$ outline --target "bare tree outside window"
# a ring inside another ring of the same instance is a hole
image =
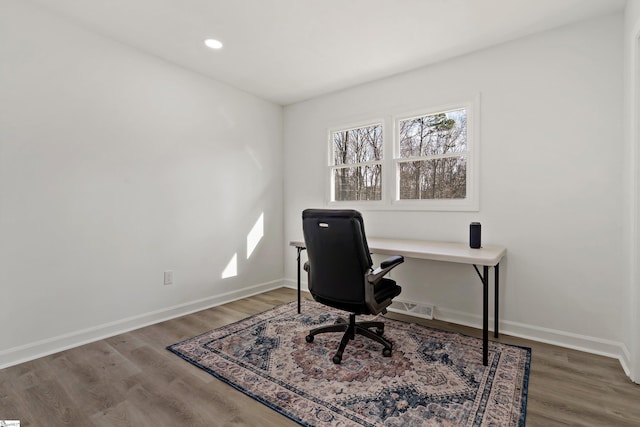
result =
[[[398,122],[400,158],[398,162],[399,184],[399,199],[409,200],[424,199],[462,199],[466,198],[467,178],[467,116],[465,108],[458,110],[404,119]]]
[[[382,154],[383,150],[382,127],[381,123],[352,129],[331,132],[333,155],[332,174],[334,195],[333,200],[344,201],[382,200]]]
[[[478,116],[480,97],[465,102],[458,101],[412,113],[393,116],[396,112],[390,111],[386,117],[329,129],[327,137],[329,156],[327,164],[329,184],[328,203],[348,204],[374,210],[477,211],[479,207],[479,147]],[[387,131],[394,128],[393,137]]]

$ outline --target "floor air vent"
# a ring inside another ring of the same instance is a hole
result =
[[[411,302],[394,300],[391,305],[387,307],[388,311],[419,317],[431,320],[433,319],[433,313],[434,307],[433,305],[413,303]]]

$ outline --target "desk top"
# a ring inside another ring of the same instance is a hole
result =
[[[484,246],[479,249],[471,249],[467,243],[446,242],[400,239],[367,237],[367,240],[370,251],[375,254],[396,255],[400,255],[411,258],[423,259],[488,266],[493,266],[497,265],[506,253],[506,247],[491,245]],[[290,241],[289,245],[296,247],[306,247],[304,241],[300,240],[296,241]]]

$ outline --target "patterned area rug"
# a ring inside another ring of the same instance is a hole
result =
[[[392,357],[382,357],[382,345],[360,336],[348,344],[340,366],[331,362],[342,333],[317,334],[313,343],[306,343],[305,338],[309,330],[320,325],[333,323],[337,317],[349,315],[311,301],[303,300],[302,313],[298,315],[295,301],[167,347],[173,353],[304,426],[525,426],[527,391],[531,353],[530,349],[490,342],[488,367],[482,366],[482,340],[475,338],[385,318],[385,335],[394,345]],[[371,320],[372,316],[359,316],[358,320]]]

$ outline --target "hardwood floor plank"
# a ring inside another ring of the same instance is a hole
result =
[[[101,368],[95,366],[89,361],[83,360],[77,353],[72,352],[56,359],[51,362],[52,369],[59,373],[58,382],[75,405],[84,408],[88,413],[113,406],[121,402],[124,398],[117,385],[123,377],[115,369],[105,372],[101,372]],[[131,365],[121,363],[119,366],[126,368]]]
[[[0,370],[0,419],[21,419],[23,426],[56,426],[137,427],[175,425],[204,426],[250,426],[289,427],[297,424],[166,350],[167,346],[296,299],[296,290],[282,288],[112,337],[36,360]],[[640,385],[634,384],[626,377],[617,360],[504,335],[497,341],[533,348],[528,399],[527,426],[640,426]],[[386,316],[432,327],[481,337],[480,330],[435,320],[431,321],[390,313]]]
[[[140,427],[153,426],[154,420],[142,409],[130,402],[126,400],[117,405],[94,414],[90,418],[93,426],[98,427],[111,427],[115,426],[120,427]]]
[[[19,400],[17,396],[7,385],[7,384],[0,380],[0,419],[19,419],[21,414],[25,414],[26,409],[20,406],[18,400]]]
[[[23,406],[28,410],[27,414],[22,414],[16,419],[25,420],[25,424],[38,425],[44,424],[58,426],[79,426],[90,425],[90,422],[85,411],[78,408],[56,380],[46,380],[25,390],[24,395]]]

